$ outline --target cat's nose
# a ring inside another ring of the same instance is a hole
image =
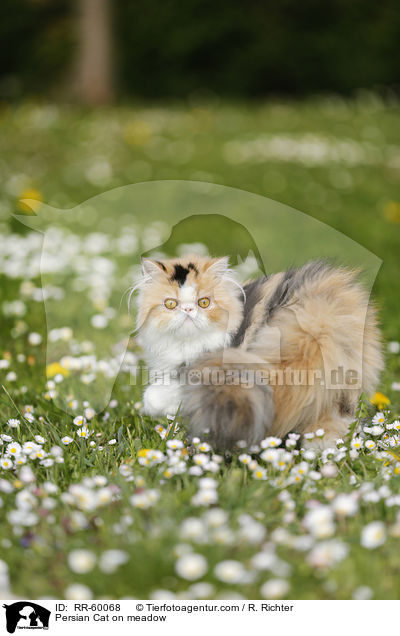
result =
[[[183,311],[189,314],[189,313],[193,313],[195,310],[195,309],[194,305],[184,304],[182,304],[181,307]]]

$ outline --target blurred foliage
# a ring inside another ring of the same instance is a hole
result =
[[[106,191],[133,183],[152,180],[186,180],[208,182],[230,186],[265,196],[306,213],[334,228],[368,249],[384,261],[374,286],[374,296],[378,300],[385,336],[389,339],[399,339],[399,269],[400,204],[399,200],[400,148],[399,106],[396,100],[384,100],[371,92],[352,100],[335,97],[290,102],[276,101],[236,104],[212,101],[200,107],[192,103],[169,106],[159,104],[91,110],[46,104],[25,103],[0,109],[0,158],[0,174],[3,186],[0,198],[0,232],[5,224],[15,232],[23,232],[23,227],[10,213],[22,211],[17,199],[27,197],[41,199],[49,205],[66,209]],[[177,235],[179,242],[202,241],[220,253],[211,243],[212,238],[222,236],[225,254],[236,253],[241,241],[234,232],[222,233],[217,227],[182,224]],[[269,224],[260,224],[256,244],[265,246],[269,239]],[[126,222],[125,212],[117,208],[112,211],[117,228]],[[148,222],[147,210],[137,210],[137,223],[145,227]],[[96,226],[97,219],[91,212],[85,219],[87,228]],[[250,219],[244,211],[242,223],[246,226]]]
[[[377,3],[372,0],[327,0],[323,3],[313,0],[248,1],[245,5],[238,0],[216,3],[209,0],[167,0],[162,3],[151,0],[121,0],[113,4],[114,18],[115,68],[122,94],[150,97],[182,96],[214,92],[221,95],[238,96],[258,96],[274,93],[298,95],[327,90],[348,93],[355,88],[398,84],[400,15],[397,0],[387,0]],[[74,25],[73,3],[63,0],[3,0],[0,7],[0,94],[4,97],[20,96],[25,93],[36,93],[60,83],[70,66],[73,51]]]
[[[397,1],[389,0],[378,3],[368,0],[328,0],[322,3],[317,0],[306,0],[300,3],[295,0],[266,1],[250,0],[244,4],[240,0],[218,3],[207,0],[187,0],[183,4],[173,0],[162,3],[140,0],[134,3],[124,0],[120,4],[118,28],[122,38],[120,47],[122,82],[128,91],[150,96],[187,94],[198,89],[210,89],[219,94],[257,96],[273,92],[303,94],[326,89],[347,92],[356,87],[398,82],[400,18]]]
[[[48,88],[59,79],[60,70],[67,69],[73,48],[73,20],[71,14],[69,0],[3,0],[0,4],[0,96],[4,98],[17,97],[24,93],[37,94]]]

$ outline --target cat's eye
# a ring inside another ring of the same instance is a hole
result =
[[[207,297],[203,297],[198,300],[198,305],[202,308],[207,308],[210,304],[210,299]]]
[[[178,304],[176,300],[172,298],[167,298],[164,302],[165,307],[170,310],[172,310],[176,308],[177,304]]]

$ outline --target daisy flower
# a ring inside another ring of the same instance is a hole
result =
[[[268,599],[279,599],[285,597],[289,589],[289,583],[284,579],[271,579],[262,585],[260,591],[263,598]]]
[[[33,483],[35,480],[35,476],[32,470],[29,466],[23,466],[21,470],[19,472],[19,476],[20,480],[24,483]]]
[[[158,491],[154,490],[148,490],[141,493],[136,493],[131,496],[130,500],[133,506],[142,509],[147,509],[156,503],[160,495]]]
[[[217,564],[214,569],[214,573],[217,579],[223,582],[232,584],[239,583],[243,582],[246,578],[247,573],[243,565],[239,561],[233,560],[225,560]]]
[[[255,469],[252,474],[253,474],[254,479],[259,480],[263,480],[267,479],[267,474],[265,469],[261,467],[259,467]]]
[[[161,438],[162,439],[164,439],[166,437],[167,433],[166,429],[161,425],[156,425],[154,428],[154,430],[158,433]]]
[[[279,453],[278,449],[272,448],[266,448],[260,455],[261,459],[266,462],[275,463]]]
[[[332,503],[332,507],[334,511],[337,515],[342,517],[353,516],[357,513],[358,509],[358,505],[357,501],[353,495],[344,493],[341,493],[336,497]]]
[[[183,448],[184,446],[183,442],[180,440],[171,439],[166,442],[167,448],[171,449],[172,450],[178,450]]]
[[[215,592],[215,587],[210,583],[204,582],[200,582],[194,584],[189,587],[187,591],[189,594],[188,598],[195,599],[208,599],[212,598]]]
[[[374,417],[372,419],[372,424],[384,424],[385,422],[385,414],[380,412],[379,413],[375,413]]]
[[[338,473],[338,469],[336,465],[332,462],[327,463],[321,467],[321,471],[322,475],[326,478],[331,478],[335,477]]]
[[[261,447],[264,448],[273,448],[279,446],[282,442],[281,438],[275,437],[268,437],[261,441]]]
[[[305,516],[303,522],[308,531],[316,538],[326,538],[332,536],[335,530],[335,526],[333,522],[333,512],[330,506],[321,504],[316,507],[311,509]]]
[[[82,573],[86,573],[92,570],[96,562],[96,556],[92,551],[84,549],[77,549],[71,551],[68,556],[68,564],[71,570],[74,572],[82,574]]]
[[[198,446],[198,448],[201,452],[206,453],[211,451],[212,450],[211,446],[207,443],[205,442],[201,442]]]
[[[129,560],[129,555],[124,551],[117,549],[110,549],[103,552],[100,558],[99,563],[100,570],[105,573],[110,574],[116,571],[118,568]]]
[[[54,460],[51,458],[47,458],[40,461],[40,465],[44,466],[45,467],[50,467],[54,465]]]
[[[218,527],[223,525],[227,522],[228,518],[227,513],[223,509],[219,508],[213,508],[203,513],[203,520],[212,528]]]
[[[307,558],[308,563],[314,567],[319,568],[317,567],[324,568],[331,567],[343,560],[348,555],[349,547],[343,542],[339,540],[331,539],[333,540],[317,543],[308,555]]]
[[[196,465],[197,466],[191,466],[188,471],[188,474],[194,476],[201,476],[203,473],[203,471],[201,467]]]
[[[380,521],[376,521],[369,524],[364,527],[361,533],[361,539],[360,541],[362,546],[368,549],[373,549],[378,547],[384,544],[386,540],[386,531],[384,523]]]
[[[198,483],[200,489],[210,489],[217,488],[218,486],[218,482],[211,478],[205,477],[200,479],[199,479]]]
[[[77,426],[84,426],[86,423],[86,418],[82,415],[77,415],[73,420],[73,424]]]
[[[371,427],[370,431],[369,431],[371,435],[376,436],[381,436],[384,431],[385,430],[383,426],[377,425],[375,425]]]
[[[187,517],[182,523],[180,527],[180,535],[182,539],[203,542],[206,537],[207,533],[207,529],[206,525],[202,519],[195,517]]]
[[[177,573],[180,577],[191,581],[196,580],[202,577],[206,572],[208,568],[207,561],[204,556],[194,553],[190,553],[181,557],[177,560],[175,565],[175,569]]]
[[[360,586],[354,590],[352,596],[354,600],[370,600],[373,596],[373,590],[368,586]]]
[[[86,438],[90,436],[93,432],[88,429],[88,427],[84,426],[83,427],[78,429],[77,431],[77,435],[82,438]]]
[[[10,419],[9,419],[7,423],[10,428],[17,428],[20,424],[20,420],[12,418]]]
[[[242,463],[246,465],[250,463],[248,462],[251,462],[252,458],[250,455],[246,454],[241,454],[238,456],[238,460]]]
[[[74,583],[69,585],[64,592],[65,598],[71,600],[89,600],[93,598],[93,593],[91,589],[86,585],[78,583]]]
[[[30,345],[35,346],[39,345],[42,341],[42,337],[39,333],[33,332],[31,332],[28,336],[28,341]]]
[[[6,470],[10,469],[13,467],[13,463],[10,458],[5,457],[0,459],[0,467]]]
[[[195,454],[192,459],[193,459],[193,463],[197,465],[198,466],[204,466],[209,462],[209,458],[207,455],[203,454]]]
[[[7,445],[7,454],[12,456],[16,456],[20,454],[21,450],[21,448],[20,444],[16,442],[12,442]]]
[[[197,494],[192,497],[191,501],[192,505],[199,506],[205,506],[213,504],[218,502],[218,495],[215,489],[202,488]]]

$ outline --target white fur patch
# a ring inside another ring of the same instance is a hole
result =
[[[186,334],[181,329],[179,334],[165,331],[161,333],[153,329],[144,327],[141,332],[139,340],[145,352],[146,361],[150,368],[159,370],[166,369],[173,369],[182,364],[191,364],[201,355],[208,352],[214,352],[223,348],[227,343],[227,335],[224,330],[210,327],[207,331],[192,330]]]
[[[180,388],[177,383],[172,383],[167,385],[153,384],[147,387],[144,393],[143,400],[145,413],[153,417],[169,415],[174,415],[178,410],[180,403],[179,394]]]
[[[194,286],[185,284],[180,288],[178,296],[181,303],[191,303],[196,304],[197,302],[197,290]]]

